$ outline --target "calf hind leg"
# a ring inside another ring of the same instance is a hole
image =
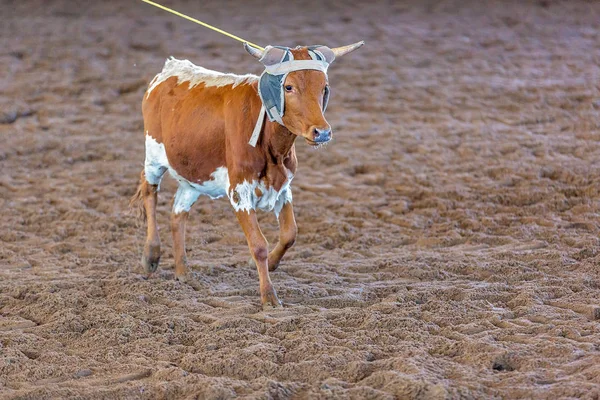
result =
[[[198,198],[200,193],[182,181],[175,196],[171,218],[171,227],[173,239],[173,248],[175,263],[175,276],[179,281],[186,282],[188,278],[189,272],[185,250],[185,232],[191,206],[195,203]]]
[[[158,268],[160,257],[160,237],[158,232],[158,228],[156,220],[156,213],[157,195],[159,188],[159,184],[151,184],[146,178],[145,172],[142,170],[140,182],[136,193],[132,198],[130,202],[130,206],[136,209],[139,217],[146,220],[147,224],[147,236],[141,261],[145,271],[150,276]]]

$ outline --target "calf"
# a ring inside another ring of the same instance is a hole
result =
[[[176,278],[185,281],[188,271],[185,250],[185,229],[191,207],[202,194],[214,199],[227,195],[247,239],[250,252],[258,270],[261,300],[264,308],[282,306],[268,274],[277,268],[284,254],[295,242],[297,229],[292,204],[291,182],[296,172],[297,162],[294,144],[299,135],[311,146],[317,147],[331,140],[331,129],[323,115],[329,95],[327,68],[333,60],[362,46],[363,42],[333,49],[323,46],[315,46],[290,48],[269,46],[263,51],[245,45],[247,51],[266,67],[262,76],[225,74],[196,66],[186,60],[169,59],[162,70],[149,85],[142,103],[145,137],[145,163],[138,189],[130,203],[147,222],[147,237],[141,262],[149,275],[157,269],[160,257],[160,241],[156,219],[157,195],[163,175],[168,170],[179,184],[174,200],[171,219]],[[279,241],[271,253],[257,221],[256,209],[275,212],[280,228]]]

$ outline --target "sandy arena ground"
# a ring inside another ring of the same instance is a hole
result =
[[[160,273],[148,281],[141,278],[139,262],[145,233],[127,208],[142,168],[144,149],[140,103],[146,85],[170,54],[209,68],[238,73],[261,73],[260,65],[236,42],[137,1],[1,1],[0,35],[0,341],[0,399],[96,398],[274,398],[435,399],[474,398],[598,399],[600,395],[600,54],[600,3],[592,1],[400,2],[271,2],[267,9],[258,1],[170,1],[166,4],[262,44],[325,44],[336,47],[364,39],[368,45],[331,67],[332,98],[327,116],[334,128],[334,142],[318,152],[297,141],[299,169],[293,185],[299,233],[298,242],[272,277],[285,307],[284,311],[261,312],[256,271],[247,265],[248,249],[228,201],[201,199],[192,210],[188,233],[188,258],[198,279],[191,285],[175,282],[168,219],[175,186],[170,178],[164,182],[158,206],[163,250]],[[276,218],[266,213],[260,219],[271,244],[277,238]]]

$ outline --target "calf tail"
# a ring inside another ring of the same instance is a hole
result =
[[[129,204],[130,211],[135,214],[136,218],[143,222],[146,222],[146,211],[144,205],[144,199],[145,185],[148,184],[146,180],[144,171],[142,170],[139,184],[135,194],[131,198]]]

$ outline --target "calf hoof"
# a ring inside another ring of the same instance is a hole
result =
[[[146,273],[149,275],[156,271],[159,265],[160,259],[160,246],[145,244],[144,250],[141,261],[143,267]]]
[[[149,275],[148,276],[149,278],[151,274],[156,271],[159,265],[160,257],[152,259],[150,259],[144,255],[143,254],[141,262],[145,272]]]
[[[268,266],[268,270],[271,272],[275,271],[279,266],[279,262],[275,263],[269,262]],[[247,262],[248,266],[251,267],[255,267],[256,265],[253,258],[251,257],[250,257]]]
[[[175,278],[179,281],[185,283],[190,280],[191,276],[190,277],[191,273],[187,265],[187,261],[185,258],[182,262],[178,263],[176,263],[175,268]]]
[[[175,275],[175,279],[180,282],[183,283],[189,283],[193,278],[190,272],[185,272],[187,273],[179,273],[181,274],[176,273]]]
[[[279,262],[275,263],[269,263],[268,268],[269,271],[272,272],[276,270],[279,266]]]
[[[284,308],[281,302],[278,298],[275,289],[271,286],[270,286],[261,291],[261,299],[263,311],[266,311],[278,308]]]

